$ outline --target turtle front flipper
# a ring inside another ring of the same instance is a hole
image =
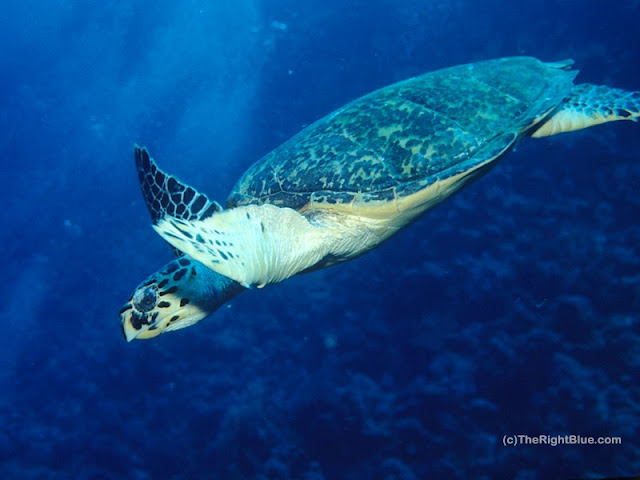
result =
[[[219,212],[203,220],[188,220],[167,216],[152,226],[171,245],[220,274],[235,280],[245,287],[256,286],[260,288],[268,284],[277,283],[300,272],[311,268],[331,253],[328,248],[333,243],[326,238],[328,232],[311,224],[303,215],[292,209],[263,204],[242,206]]]
[[[207,196],[186,185],[173,176],[168,174],[159,168],[153,158],[151,158],[146,148],[134,145],[134,155],[139,182],[148,209],[154,223],[168,215],[187,220],[201,220],[223,209],[217,202],[209,200]]]
[[[223,209],[218,203],[210,200],[206,195],[199,192],[170,175],[159,168],[153,158],[151,158],[146,148],[134,145],[134,155],[138,177],[143,197],[154,224],[166,216],[174,216],[186,220],[203,219]],[[174,247],[174,252],[178,257],[184,253]]]
[[[575,87],[570,95],[554,114],[531,135],[536,138],[554,135],[560,133],[578,130],[608,122],[622,120],[638,121],[640,114],[640,92],[634,92],[602,86],[587,84],[582,84]]]

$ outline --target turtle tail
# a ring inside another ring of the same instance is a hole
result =
[[[602,86],[598,86],[590,84],[582,84],[576,86],[562,105],[532,135],[537,138],[554,135],[560,133],[574,131],[612,121],[629,120],[637,122],[640,116],[640,91],[634,92]]]

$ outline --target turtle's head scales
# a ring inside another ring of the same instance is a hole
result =
[[[168,330],[180,328],[193,324],[202,319],[207,313],[192,305],[193,294],[197,292],[197,275],[190,261],[184,258],[180,258],[171,262],[157,272],[153,274],[137,287],[120,312],[120,316],[124,337],[129,342],[135,339],[147,339],[155,337]]]
[[[238,284],[213,272],[203,265],[187,257],[183,256],[171,262],[149,277],[137,287],[120,312],[120,318],[123,334],[127,342],[137,339],[151,339],[167,331],[176,330],[190,326],[200,321],[241,290]]]

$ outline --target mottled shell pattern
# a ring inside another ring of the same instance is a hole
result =
[[[311,125],[254,164],[237,183],[228,200],[229,207],[255,203],[267,203],[303,211],[316,208],[330,209],[343,204],[360,205],[389,202],[424,189],[433,183],[476,166],[509,146],[508,141],[523,135],[558,106],[572,89],[576,71],[568,68],[572,62],[545,63],[533,58],[517,57],[469,64],[432,72],[383,88],[356,100]]]

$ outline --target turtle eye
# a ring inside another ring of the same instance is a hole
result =
[[[136,291],[134,295],[132,300],[135,307],[138,311],[143,312],[147,312],[155,308],[157,301],[158,293],[158,289],[157,285],[153,284]]]

